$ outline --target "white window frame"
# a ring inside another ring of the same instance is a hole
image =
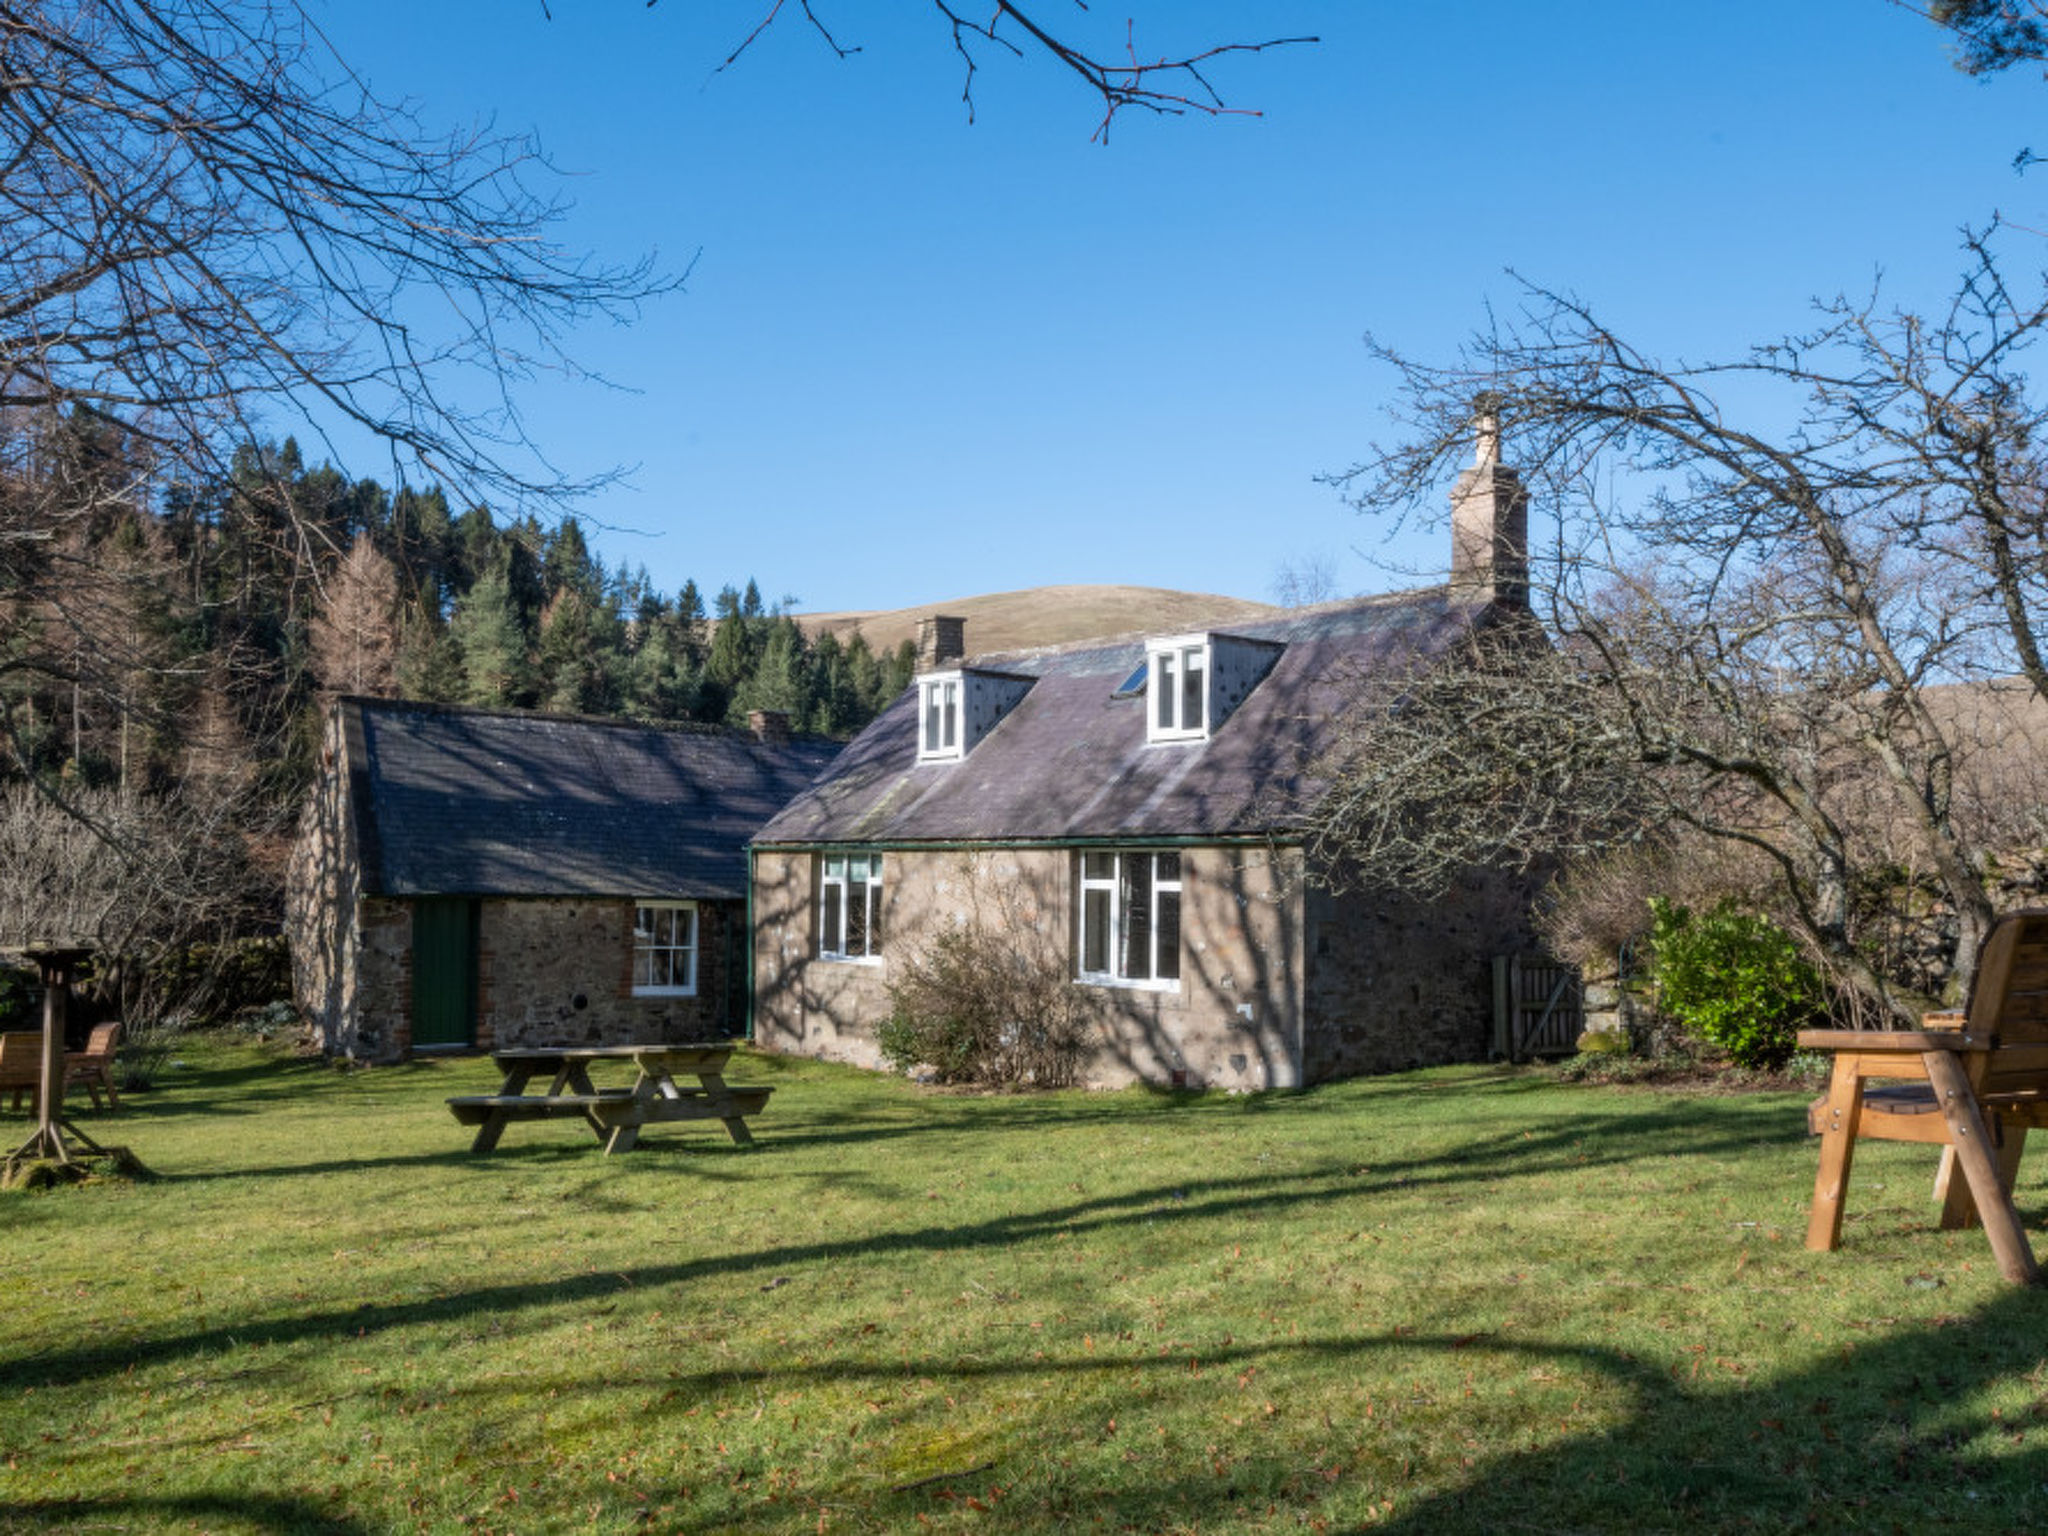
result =
[[[697,995],[699,953],[701,941],[700,913],[698,902],[656,898],[638,898],[635,903],[631,993],[636,997],[688,997]],[[687,916],[687,942],[676,941],[675,921]],[[664,941],[658,914],[666,914],[669,920]],[[675,981],[677,958],[682,961],[683,981]],[[653,981],[653,975],[665,971],[670,978],[667,982]],[[667,965],[656,964],[657,957],[666,959]],[[648,963],[643,971],[643,957]]]
[[[1183,855],[1176,849],[1092,849],[1078,853],[1075,866],[1075,956],[1077,980],[1086,984],[1172,992],[1180,991],[1180,939],[1184,906]],[[1147,944],[1141,973],[1131,962],[1131,893],[1136,860],[1144,860],[1148,883],[1142,930]],[[1091,899],[1104,916],[1100,962],[1091,966],[1089,922]],[[1162,955],[1161,934],[1165,896],[1171,898],[1173,943],[1170,953]],[[1162,860],[1171,860],[1171,876],[1164,876]],[[1171,974],[1163,974],[1162,957],[1169,962]]]
[[[1152,641],[1148,646],[1148,673],[1145,691],[1149,742],[1205,740],[1209,733],[1208,712],[1211,648],[1206,635]],[[1192,699],[1186,684],[1191,671],[1198,671],[1201,679]]]
[[[821,959],[855,963],[879,964],[882,936],[883,855],[876,853],[819,854],[819,902],[818,953]],[[860,890],[861,919],[857,929],[853,916],[855,888]],[[849,948],[852,937],[859,937],[861,947]],[[854,878],[856,866],[860,866],[860,880]]]
[[[929,675],[919,680],[918,757],[921,762],[959,760],[964,754],[964,679],[960,672]]]

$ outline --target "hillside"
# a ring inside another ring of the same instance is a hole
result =
[[[1011,651],[1118,634],[1158,634],[1273,617],[1279,609],[1247,600],[1167,589],[1119,585],[1058,585],[954,599],[893,610],[851,611],[793,615],[813,639],[827,631],[844,638],[858,628],[876,653],[885,653],[905,640],[915,640],[918,620],[931,613],[950,614],[966,619],[966,644],[970,654]]]

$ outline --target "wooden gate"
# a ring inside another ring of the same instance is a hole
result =
[[[1546,955],[1513,955],[1494,958],[1494,1056],[1518,1061],[1531,1056],[1571,1054],[1584,1027],[1583,995],[1577,970]]]

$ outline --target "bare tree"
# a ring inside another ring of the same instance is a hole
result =
[[[1282,562],[1276,569],[1268,590],[1281,607],[1303,607],[1333,600],[1341,596],[1336,558],[1328,550],[1315,550]]]
[[[244,551],[247,580],[290,579],[294,596],[333,553],[329,521],[293,503],[295,480],[254,449],[278,423],[327,441],[367,434],[387,447],[397,479],[437,481],[467,499],[548,510],[592,482],[560,472],[526,435],[514,392],[535,370],[562,366],[565,333],[581,320],[625,317],[675,282],[642,265],[601,266],[562,246],[552,171],[528,139],[485,131],[431,131],[410,109],[379,99],[331,52],[297,0],[24,0],[0,5],[0,725],[15,773],[37,778],[44,807],[68,807],[134,878],[105,886],[188,907],[237,862],[226,842],[268,838],[268,810],[250,798],[252,773],[207,743],[283,732],[289,722],[244,663],[276,669],[287,641],[237,633],[197,580],[181,583],[158,530],[168,500],[213,503],[192,566],[205,565],[205,540]],[[190,774],[221,846],[214,866],[161,862],[165,834],[123,831],[150,812],[129,783],[131,737],[160,737],[159,769]],[[124,810],[112,817],[82,790],[118,759]],[[182,673],[164,639],[205,633],[205,663]]]
[[[223,448],[259,439],[265,414],[366,430],[390,445],[400,464],[477,496],[552,498],[574,488],[536,452],[505,389],[479,410],[449,392],[451,379],[513,381],[554,362],[565,325],[594,316],[623,317],[667,283],[641,266],[597,267],[550,238],[563,208],[538,184],[551,173],[528,139],[430,131],[407,110],[379,100],[331,53],[292,0],[24,0],[0,9],[0,400],[17,411],[64,411],[83,404],[122,420],[148,443],[156,475],[213,473]]]
[[[1320,41],[1311,35],[1210,43],[1154,55],[1140,54],[1135,20],[1124,20],[1121,49],[1077,41],[1072,28],[1089,10],[1084,0],[1074,0],[1073,13],[1063,24],[1047,21],[1043,7],[997,0],[970,8],[953,0],[931,0],[935,20],[946,28],[963,70],[961,99],[973,121],[975,78],[989,53],[1020,59],[1034,54],[1079,78],[1100,100],[1103,112],[1093,137],[1105,143],[1117,113],[1129,108],[1161,115],[1258,116],[1257,110],[1229,105],[1210,79],[1213,66],[1231,56]],[[789,9],[799,10],[814,32],[842,59],[861,51],[859,44],[845,42],[828,21],[826,0],[770,0],[760,18],[719,67],[729,68]]]
[[[1556,530],[1532,564],[1532,597],[1557,648],[1509,667],[1497,656],[1409,680],[1397,708],[1363,716],[1347,769],[1350,788],[1323,834],[1360,868],[1410,880],[1468,857],[1577,858],[1676,826],[1757,849],[1776,871],[1781,908],[1830,965],[1880,997],[1895,993],[1859,942],[1859,893],[1884,880],[1923,882],[1947,920],[1947,974],[1962,987],[1993,908],[1984,873],[1996,819],[1972,813],[1970,786],[1993,783],[1999,732],[1968,728],[1944,690],[1984,690],[1991,680],[2021,673],[2048,697],[2034,624],[2048,563],[2040,463],[2033,450],[2044,422],[2020,371],[2048,310],[2011,293],[1980,240],[1954,304],[1933,319],[1838,301],[1815,329],[1724,365],[1666,364],[1615,337],[1580,302],[1534,290],[1519,320],[1480,335],[1453,366],[1431,367],[1382,353],[1402,375],[1408,437],[1344,476],[1362,507],[1403,517],[1432,506],[1445,469],[1466,442],[1474,394],[1487,393],[1501,412],[1508,456],[1537,481]],[[1379,806],[1402,789],[1433,817]]]
[[[396,569],[367,536],[359,535],[328,577],[324,599],[309,628],[313,668],[322,685],[334,692],[389,697],[395,689],[398,642],[399,585]]]

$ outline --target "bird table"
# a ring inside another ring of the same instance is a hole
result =
[[[37,1130],[4,1160],[10,1166],[42,1157],[67,1164],[73,1160],[67,1137],[94,1153],[104,1150],[61,1116],[65,1074],[65,1027],[72,977],[92,950],[74,946],[36,946],[21,951],[37,965],[44,988],[41,1071],[37,1104]]]

